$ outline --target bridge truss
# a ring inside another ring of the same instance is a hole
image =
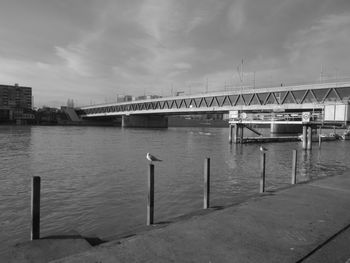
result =
[[[163,98],[156,99],[99,105],[82,107],[79,112],[83,117],[106,116],[137,114],[189,114],[199,112],[225,112],[231,110],[243,110],[247,111],[268,110],[279,108],[286,110],[290,109],[297,110],[322,108],[325,104],[334,103],[347,103],[350,98],[350,83],[328,83],[326,84],[319,84],[299,86],[279,87],[273,88],[255,89],[237,90],[229,92],[225,92],[187,96]]]

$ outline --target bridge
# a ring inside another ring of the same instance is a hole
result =
[[[242,88],[230,91],[181,96],[142,100],[118,103],[113,103],[81,107],[78,114],[85,119],[91,118],[113,116],[123,116],[123,127],[134,127],[139,126],[150,127],[157,126],[157,122],[161,127],[167,125],[163,119],[169,115],[187,115],[199,113],[227,113],[231,111],[248,112],[296,111],[304,111],[308,110],[317,111],[322,111],[327,104],[333,104],[348,103],[350,100],[350,82],[339,82],[335,83],[317,83],[305,85],[269,87],[261,88]]]

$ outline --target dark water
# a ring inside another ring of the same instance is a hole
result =
[[[151,152],[165,161],[156,164],[155,221],[165,221],[201,209],[202,201],[203,162],[205,157],[210,157],[212,166],[212,205],[216,206],[227,205],[257,193],[259,188],[259,167],[260,153],[257,145],[228,145],[228,128],[171,128],[164,130],[126,129],[110,127],[32,127],[0,126],[0,251],[16,242],[28,240],[30,236],[30,185],[32,176],[42,176],[41,223],[41,232],[43,236],[66,232],[73,229],[87,236],[109,237],[142,226],[146,221],[147,162],[145,158],[146,153]],[[288,185],[291,179],[291,169],[292,149],[298,149],[298,180],[303,181],[318,177],[345,173],[350,166],[348,155],[350,148],[350,141],[339,141],[335,142],[324,142],[321,149],[315,146],[311,154],[301,150],[301,144],[296,142],[264,144],[269,150],[267,154],[267,189],[274,189]]]

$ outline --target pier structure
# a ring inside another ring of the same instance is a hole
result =
[[[219,113],[226,114],[237,110],[239,114],[246,113],[276,113],[276,118],[279,112],[295,112],[299,113],[304,112],[311,112],[314,114],[321,114],[327,105],[339,105],[338,108],[348,106],[350,95],[350,81],[346,82],[328,83],[317,83],[305,85],[269,87],[260,87],[256,88],[248,87],[223,92],[207,93],[150,99],[86,106],[76,109],[79,116],[83,119],[91,120],[99,118],[123,118],[122,127],[140,127],[149,128],[160,127],[164,128],[167,127],[167,116],[174,115],[185,115]],[[349,122],[348,118],[339,120],[338,114],[333,121],[345,123]],[[277,131],[280,126],[276,121],[273,128]],[[242,128],[238,125],[238,129],[242,135]]]
[[[258,140],[263,142],[262,135],[251,126],[256,125],[263,125],[286,126],[293,131],[300,126],[302,129],[302,135],[303,149],[311,149],[312,145],[312,134],[314,129],[318,126],[323,125],[325,121],[323,112],[290,112],[268,113],[239,113],[239,111],[234,111],[230,113],[230,128],[229,143],[243,143],[244,139],[243,134],[244,127],[248,129],[259,135]],[[264,138],[265,141],[274,140],[278,141],[281,138],[272,138]],[[252,140],[254,139],[250,138]]]

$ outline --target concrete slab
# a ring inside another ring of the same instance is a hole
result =
[[[337,262],[350,263],[350,227],[346,227],[348,228],[343,229],[337,233],[319,247],[309,253],[302,261],[304,263],[320,263]]]
[[[22,243],[16,245],[10,250],[7,253],[0,255],[0,262],[15,263],[34,263],[49,262],[53,260],[65,257],[85,251],[91,248],[90,244],[84,239],[79,236],[53,236],[53,237],[42,239],[30,241]]]
[[[53,262],[215,262],[302,262],[322,251],[335,235],[350,226],[350,191],[350,175],[343,175],[324,179],[307,184],[303,184],[276,192],[261,195],[241,204],[171,224],[165,227],[151,230],[132,237],[107,243],[82,253],[58,260]],[[334,260],[346,258],[348,254],[347,243],[337,252],[337,257],[325,262],[338,262]],[[341,240],[339,235],[339,242],[348,242],[348,237],[344,236]]]

